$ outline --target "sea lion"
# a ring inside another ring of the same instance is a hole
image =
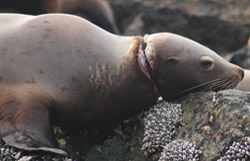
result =
[[[108,31],[116,34],[120,34],[120,33],[115,20],[112,9],[106,0],[1,0],[0,3],[0,8],[16,10],[21,13],[35,15],[49,13],[65,13],[77,15],[86,18],[90,21],[104,29]]]
[[[107,1],[103,0],[44,0],[45,2],[46,13],[65,13],[77,15],[85,18],[97,25],[110,32],[118,34],[120,33],[115,20],[112,9],[111,8]]]
[[[184,37],[169,33],[159,33],[142,36],[123,37],[112,34],[77,16],[62,14],[49,14],[37,16],[32,16],[17,14],[0,14],[0,130],[0,135],[7,144],[26,150],[43,150],[65,155],[67,153],[58,148],[52,129],[53,124],[65,127],[93,126],[96,124],[112,122],[123,119],[141,111],[156,103],[157,99],[160,95],[168,102],[193,92],[234,88],[243,77],[244,73],[241,68],[228,62],[214,52],[198,43]]]

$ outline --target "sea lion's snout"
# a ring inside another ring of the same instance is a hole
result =
[[[239,75],[240,73],[241,79],[240,79],[241,81],[244,77],[244,70],[240,68],[239,70],[238,68]]]
[[[231,71],[231,73],[234,73],[232,74],[237,76],[235,77],[238,77],[239,83],[244,77],[244,70],[240,67],[236,65],[232,64],[233,68]]]

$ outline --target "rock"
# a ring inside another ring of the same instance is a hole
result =
[[[236,0],[208,0],[210,1],[204,0],[187,0],[189,1],[183,0],[174,1],[172,0],[163,0],[165,1],[159,0],[154,0],[159,2],[157,3],[162,6],[168,6],[169,8],[182,10],[193,15],[202,16],[208,16],[217,17],[222,20],[235,23],[236,22],[246,28],[250,28],[250,18],[249,20],[250,14],[249,8],[250,4],[250,1],[248,0],[234,1]]]
[[[207,161],[211,161],[217,159],[221,156],[223,156],[225,152],[234,141],[237,141],[249,136],[250,128],[250,93],[243,92],[235,90],[227,90],[225,91],[221,91],[217,93],[212,92],[204,93],[200,93],[192,95],[181,101],[184,113],[183,114],[183,126],[179,128],[177,132],[176,139],[181,139],[189,141],[196,145],[202,152],[201,160]]]
[[[227,59],[231,62],[239,66],[240,66],[245,69],[250,69],[250,60],[249,62],[250,58],[250,40],[249,43],[240,49],[228,54],[228,58]]]
[[[166,144],[166,147],[173,147],[173,145],[181,146],[181,142],[189,147],[193,147],[194,151],[187,151],[197,159],[197,155],[199,155],[199,150],[202,151],[200,158],[201,161],[209,161],[216,160],[231,153],[229,152],[226,153],[231,145],[234,147],[233,142],[237,142],[240,144],[245,144],[244,140],[250,136],[250,93],[243,92],[235,90],[227,90],[214,93],[216,92],[209,92],[192,94],[178,101],[181,103],[183,110],[183,117],[182,126],[178,126],[176,134],[172,139],[178,141],[171,143],[172,145]],[[111,161],[120,160],[143,161],[158,160],[160,156],[164,156],[160,151],[151,154],[146,157],[141,150],[143,143],[144,128],[140,119],[135,119],[131,119],[127,124],[121,123],[123,124],[121,129],[122,135],[118,135],[108,129],[108,135],[101,132],[97,138],[103,137],[102,141],[97,141],[92,137],[79,136],[78,144],[84,140],[87,142],[91,141],[88,148],[80,148],[69,151],[82,151],[84,158],[89,161]],[[246,151],[244,157],[250,159],[247,153],[250,153],[250,151]],[[66,144],[77,144],[76,139],[74,143],[69,142]],[[170,153],[172,149],[168,150],[164,150]]]
[[[132,117],[128,122],[129,123],[124,122],[117,124],[113,127],[102,127],[95,129],[88,129],[87,135],[80,130],[75,131],[75,130],[67,132],[67,135],[61,135],[66,141],[66,149],[70,154],[71,158],[75,160],[98,161],[123,161],[127,160],[134,161],[153,161],[153,159],[145,157],[142,150],[141,151],[142,145],[142,140],[144,131],[140,122],[140,121]],[[118,134],[117,131],[121,131]]]
[[[171,32],[182,35],[199,42],[204,45],[205,45],[214,50],[222,55],[226,54],[240,48],[246,44],[250,33],[250,26],[246,25],[246,22],[250,23],[249,15],[247,5],[249,1],[246,2],[245,0],[240,3],[234,4],[233,0],[228,3],[214,0],[210,3],[205,1],[198,0],[184,1],[179,1],[175,3],[169,0],[164,1],[158,0],[153,1],[131,0],[126,1],[114,0],[109,0],[114,12],[119,27],[124,35],[144,35],[145,33],[166,32]],[[224,11],[220,11],[220,9],[231,10],[226,6],[236,6],[237,13],[234,13],[236,17],[230,19],[229,13]],[[195,9],[187,9],[194,4],[199,7]],[[214,12],[211,12],[212,8]],[[242,18],[242,21],[238,20]]]

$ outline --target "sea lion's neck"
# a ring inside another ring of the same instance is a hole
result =
[[[130,41],[129,50],[126,54],[125,58],[124,60],[124,56],[122,62],[126,62],[125,68],[126,77],[130,79],[131,80],[126,79],[126,84],[128,81],[133,82],[133,87],[134,85],[135,87],[135,91],[137,99],[138,98],[142,96],[143,98],[144,96],[144,102],[151,102],[149,103],[151,106],[152,102],[155,102],[160,95],[158,90],[158,86],[155,85],[155,82],[153,74],[152,75],[153,71],[152,67],[150,72],[141,63],[138,53],[144,54],[142,52],[142,45],[141,36],[137,36],[135,37],[130,37],[131,43]],[[131,85],[132,83],[128,83]]]
[[[140,69],[145,75],[151,81],[154,87],[155,96],[156,95],[160,96],[161,88],[161,86],[155,73],[153,67],[153,61],[150,57],[149,60],[147,54],[146,55],[145,50],[147,46],[147,45],[144,40],[144,37],[142,37],[141,36],[140,41],[137,54],[137,62],[140,68]]]

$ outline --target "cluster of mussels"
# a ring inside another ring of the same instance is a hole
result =
[[[51,154],[29,154],[31,153],[20,149],[15,148],[5,144],[5,143],[0,137],[0,160],[3,161],[45,161],[45,160],[49,161],[53,160],[54,161],[72,161],[72,160],[67,158]]]
[[[248,138],[244,138],[240,141],[237,141],[233,142],[233,143],[226,152],[224,156],[216,161],[246,161],[250,160],[250,137],[246,137]]]
[[[191,143],[187,141],[181,140],[177,139],[179,140],[175,140],[165,146],[161,154],[159,161],[184,161],[188,160],[193,161],[198,161],[199,159],[200,154],[201,156],[202,151],[196,149],[194,145]]]
[[[182,112],[181,105],[179,104],[172,104],[161,100],[154,106],[144,113],[143,123],[145,127],[144,130],[145,130],[144,134],[142,150],[144,150],[146,154],[147,153],[154,153],[154,152],[162,150],[163,147],[170,142],[173,136],[176,132],[177,127],[182,121]]]
[[[177,127],[182,123],[182,109],[180,104],[176,104],[170,103],[160,100],[157,104],[144,113],[143,123],[145,127],[142,150],[144,150],[145,154],[152,153],[159,151],[162,151],[161,156],[159,161],[170,161],[174,160],[179,161],[183,161],[187,160],[198,161],[202,151],[196,149],[194,145],[188,141],[180,140],[176,140],[172,141],[173,136],[176,134]]]

